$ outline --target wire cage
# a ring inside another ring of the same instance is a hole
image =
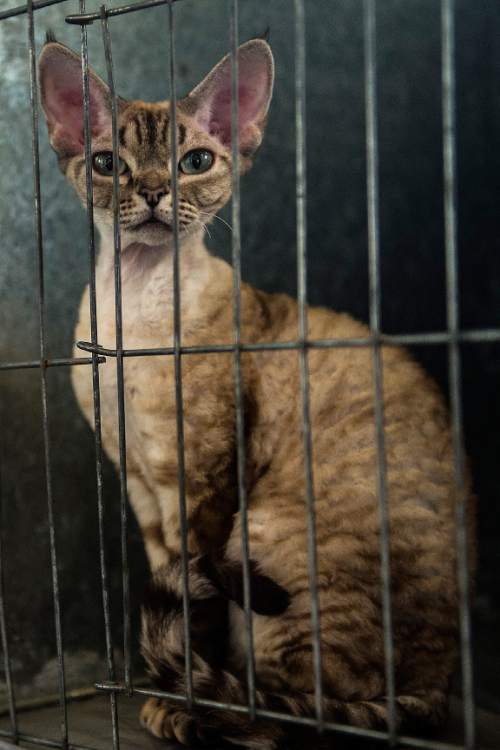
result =
[[[449,387],[458,502],[456,513],[464,737],[464,749],[478,748],[476,738],[464,490],[464,463],[461,394],[461,345],[500,341],[500,329],[460,329],[458,296],[455,92],[455,0],[441,0],[442,115],[447,327],[441,332],[388,335],[381,328],[380,250],[378,168],[376,30],[375,0],[364,0],[364,40],[368,242],[370,335],[364,338],[312,340],[307,337],[307,278],[306,77],[305,0],[289,2],[295,18],[296,245],[299,327],[296,340],[263,344],[247,344],[241,339],[241,282],[240,181],[237,169],[232,171],[232,235],[234,343],[228,345],[182,346],[179,270],[179,241],[176,137],[172,138],[174,277],[174,341],[172,347],[151,349],[124,349],[122,332],[121,256],[119,222],[118,135],[111,30],[113,17],[163,5],[168,6],[170,100],[177,101],[174,0],[144,0],[87,14],[84,0],[80,0],[79,13],[66,16],[67,23],[80,26],[87,191],[88,242],[90,281],[91,341],[77,344],[88,357],[48,359],[45,312],[44,251],[38,134],[39,109],[35,51],[35,11],[66,0],[29,0],[27,4],[0,12],[0,21],[24,13],[27,17],[29,51],[34,203],[38,268],[39,358],[32,361],[0,362],[0,370],[38,369],[40,376],[46,489],[58,671],[61,734],[59,738],[31,736],[19,731],[9,652],[9,640],[2,583],[0,591],[0,630],[9,703],[10,729],[0,729],[0,735],[12,742],[84,750],[83,746],[70,742],[55,521],[50,425],[47,386],[47,368],[85,366],[92,370],[95,426],[95,455],[102,596],[105,628],[107,676],[95,688],[109,696],[113,749],[120,746],[120,724],[117,708],[118,696],[134,694],[169,698],[189,706],[195,703],[313,727],[358,738],[385,741],[389,746],[416,747],[442,750],[460,747],[451,743],[396,735],[394,659],[391,610],[390,535],[385,472],[381,345],[444,346],[448,353]],[[317,584],[314,489],[310,416],[308,353],[313,348],[368,347],[372,354],[378,472],[381,569],[386,680],[389,715],[389,731],[364,730],[333,723],[324,716],[321,671],[320,617]],[[243,352],[263,350],[296,350],[299,355],[304,447],[312,628],[314,652],[316,717],[302,718],[256,708],[245,476],[245,434],[241,358]],[[232,705],[199,698],[193,693],[185,486],[182,363],[186,356],[219,352],[232,353],[235,389],[239,509],[242,520],[244,607],[246,625],[248,705]],[[130,606],[124,370],[124,358],[146,356],[172,357],[174,361],[179,474],[178,479],[182,549],[186,695],[164,694],[136,683],[132,673]],[[97,34],[99,25],[106,59],[107,81],[111,92],[114,166],[113,186],[116,322],[116,347],[112,349],[100,347],[97,324],[91,142],[90,135],[88,30]],[[116,361],[120,464],[121,540],[123,601],[123,677],[116,668],[110,621],[107,557],[105,552],[99,366],[109,359]],[[238,162],[238,0],[228,0],[232,74],[232,158]],[[176,134],[175,106],[170,124]]]

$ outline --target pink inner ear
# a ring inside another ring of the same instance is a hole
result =
[[[60,135],[64,134],[67,141],[72,143],[75,147],[79,146],[83,146],[83,96],[73,89],[55,89],[48,93],[46,100],[47,113],[52,124],[60,126]]]
[[[249,126],[260,126],[267,111],[271,90],[271,77],[267,65],[255,55],[244,56],[240,54],[239,67],[239,80],[238,84],[240,148],[244,150],[249,134]],[[217,72],[204,96],[197,117],[201,125],[225,145],[229,145],[231,141],[231,66],[228,60]]]
[[[209,119],[209,129],[212,134],[217,136],[225,145],[231,142],[231,87],[230,82],[228,87],[217,91],[211,104],[211,115]],[[240,82],[238,87],[239,107],[239,124],[240,134],[242,134],[247,126],[257,119],[263,104],[259,89],[252,87]]]
[[[83,112],[83,98],[80,66],[78,60],[66,59],[61,62],[60,55],[54,55],[54,59],[49,59],[43,78],[43,104],[52,138],[54,147],[59,151],[68,153],[77,153],[83,151],[84,141]],[[90,115],[92,136],[99,136],[109,123],[109,112],[104,94],[100,89],[100,84],[90,77]]]

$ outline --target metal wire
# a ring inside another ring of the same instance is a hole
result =
[[[381,333],[377,336],[317,340],[311,339],[305,341],[267,342],[252,344],[240,344],[238,348],[242,351],[265,351],[298,350],[303,346],[307,348],[344,348],[373,347],[375,340],[385,346],[423,346],[448,344],[453,340],[465,343],[492,343],[500,340],[500,330],[492,329],[482,331],[460,331],[454,336],[444,332],[413,334],[400,334],[394,335]],[[189,346],[181,347],[181,353],[186,354],[215,353],[229,353],[235,350],[234,344],[216,344],[207,346]],[[156,348],[132,349],[123,350],[123,357],[149,356],[160,355],[169,356],[174,354],[174,349],[170,347],[160,347]],[[116,357],[116,350],[94,345],[90,342],[78,341],[77,345],[81,350],[89,352],[96,352],[106,357]]]
[[[305,15],[304,0],[295,0],[295,119],[296,141],[296,202],[297,224],[296,230],[297,260],[298,309],[300,380],[305,480],[306,491],[308,561],[308,569],[311,598],[311,630],[313,645],[315,705],[318,732],[323,730],[323,706],[320,614],[317,581],[316,521],[315,507],[310,410],[309,370],[306,344],[308,335],[307,310],[307,228],[306,201],[307,193],[306,170],[306,70]]]
[[[169,5],[172,3],[180,1],[178,0],[142,0],[144,1],[115,8],[107,8],[104,10],[106,17],[112,17],[149,8],[153,8],[163,5]],[[70,15],[65,18],[66,22],[70,24],[90,24],[101,18],[101,13],[89,13],[87,14],[80,14]]]
[[[241,361],[241,224],[240,220],[241,206],[239,157],[239,72],[238,49],[238,19],[239,5],[238,0],[229,0],[230,30],[231,92],[231,139],[232,161],[232,223],[233,305],[234,341],[233,358],[236,416],[238,501],[241,527],[243,588],[243,597],[246,637],[246,668],[249,714],[252,720],[255,716],[255,661],[253,635],[253,622],[251,606],[251,596],[246,484],[245,479],[246,458],[245,443],[245,427],[243,397],[243,383]]]
[[[16,745],[9,742],[10,743],[3,741],[5,740],[0,740],[0,750],[16,750]]]
[[[192,706],[193,698],[191,629],[189,583],[188,575],[189,565],[189,558],[187,542],[188,536],[185,477],[184,424],[181,349],[181,292],[179,256],[178,175],[176,98],[175,30],[175,29],[172,0],[168,5],[169,55],[169,76],[171,100],[170,113],[171,137],[171,173],[173,220],[173,278],[174,300],[174,351],[176,418],[178,458],[179,513],[181,536],[181,559],[183,590],[183,615],[185,648],[186,694],[188,707]]]
[[[379,226],[378,165],[376,66],[376,33],[375,0],[364,0],[365,81],[366,137],[367,170],[368,248],[369,258],[369,291],[370,329],[373,337],[372,354],[377,471],[377,494],[379,502],[381,570],[386,691],[388,700],[388,716],[389,744],[394,746],[396,739],[395,669],[394,660],[394,648],[391,603],[390,528],[386,478],[382,355],[379,341],[381,308]]]
[[[116,8],[105,9],[106,18],[124,14],[135,11],[167,4],[170,0],[148,0],[145,1]],[[65,19],[67,23],[81,25],[93,23],[93,21],[101,19],[101,12],[87,13],[80,8],[80,12],[69,16]],[[0,21],[9,18],[28,13],[29,4],[25,4],[0,12]],[[69,0],[34,0],[32,6],[34,11],[65,2]],[[179,0],[171,0],[173,3]]]
[[[443,127],[444,214],[445,218],[445,249],[447,292],[447,320],[450,339],[448,346],[449,387],[451,408],[455,479],[457,488],[456,517],[457,574],[459,591],[461,658],[464,713],[465,748],[471,750],[475,747],[475,711],[473,691],[472,640],[469,604],[470,600],[466,522],[467,510],[463,439],[463,426],[461,396],[461,366],[459,342],[457,336],[459,325],[457,234],[456,139],[455,106],[455,82],[454,61],[455,55],[454,0],[441,0]]]
[[[111,40],[105,6],[101,6],[102,35],[106,62],[107,75],[110,94],[112,121],[113,185],[113,224],[114,256],[115,306],[117,395],[118,417],[121,533],[123,608],[123,640],[125,682],[131,690],[131,637],[130,614],[130,588],[127,537],[128,518],[127,503],[127,473],[126,450],[125,411],[123,355],[121,256],[119,187],[118,125],[117,102],[114,82]]]
[[[62,366],[68,366],[87,365],[92,364],[93,360],[92,358],[65,358],[61,359],[49,359],[20,362],[0,362],[0,371],[27,369],[34,369],[41,368],[45,369],[49,367]],[[104,357],[98,355],[97,360],[100,363],[105,361]]]
[[[112,638],[108,578],[105,549],[104,534],[103,463],[101,420],[100,385],[98,354],[92,353],[92,381],[94,416],[94,430],[99,550],[100,569],[108,679],[116,680]],[[89,69],[87,35],[86,26],[82,25],[81,30],[82,91],[83,97],[86,189],[86,201],[88,224],[89,280],[89,308],[92,344],[96,344],[98,339],[96,291],[96,258],[93,199],[92,152],[91,134]],[[116,694],[111,693],[110,700],[113,750],[119,750],[119,732]],[[85,12],[85,0],[79,0],[80,12]]]
[[[9,18],[16,16],[25,14],[29,12],[30,6],[33,11],[64,2],[68,0],[35,0],[34,2],[19,6],[0,12],[0,21]]]
[[[5,607],[5,585],[4,562],[4,491],[2,479],[2,467],[3,463],[2,446],[2,440],[0,436],[0,633],[2,648],[5,682],[7,693],[8,708],[12,734],[17,743],[18,731],[15,696],[12,681],[12,676],[9,643],[7,632],[6,614]]]
[[[51,748],[62,748],[65,750],[94,750],[96,749],[88,746],[71,743],[64,743],[61,741],[36,736],[24,733],[18,733],[16,736],[7,730],[0,729],[0,736],[10,738],[17,742],[17,740],[24,743]]]
[[[44,274],[38,141],[38,110],[34,37],[34,11],[66,0],[30,0],[27,4],[0,13],[0,19],[28,13],[35,226],[38,261],[40,359],[26,362],[0,362],[0,370],[40,369],[45,467],[61,716],[61,740],[40,738],[18,732],[10,671],[4,604],[1,523],[0,528],[0,630],[8,689],[11,730],[0,730],[0,736],[43,746],[73,750],[92,750],[68,742],[67,715],[57,556],[55,540],[46,369],[55,366],[91,365],[94,405],[97,495],[102,594],[109,682],[98,683],[95,688],[110,693],[114,749],[119,749],[117,694],[124,693],[163,697],[191,706],[194,700],[198,705],[311,727],[322,728],[355,737],[396,742],[394,667],[390,589],[390,529],[385,477],[382,346],[448,345],[449,378],[457,492],[457,572],[460,596],[460,625],[466,750],[475,748],[475,712],[473,690],[466,524],[466,491],[462,424],[460,343],[500,342],[500,329],[460,331],[458,297],[454,32],[454,0],[441,0],[445,244],[447,279],[447,331],[391,335],[381,333],[379,255],[375,0],[364,0],[366,141],[367,153],[367,197],[369,234],[370,336],[344,339],[307,340],[306,105],[305,0],[295,0],[295,50],[296,154],[297,256],[299,329],[297,341],[250,344],[241,343],[241,258],[238,107],[238,0],[230,0],[232,99],[231,111],[233,172],[232,238],[234,340],[232,344],[182,347],[178,208],[175,38],[173,0],[149,0],[111,9],[102,6],[99,13],[85,13],[85,0],[80,0],[80,13],[66,17],[66,22],[81,25],[81,43],[88,217],[91,342],[78,342],[79,348],[92,354],[90,358],[46,359]],[[323,720],[322,706],[320,617],[316,579],[317,572],[311,427],[310,423],[308,349],[367,347],[372,348],[381,541],[381,568],[384,638],[389,731],[366,730]],[[309,571],[312,605],[316,718],[296,716],[256,708],[245,468],[243,384],[241,358],[243,352],[297,350],[300,363],[308,532]],[[244,706],[193,697],[185,481],[182,377],[182,356],[192,354],[233,353],[235,388],[239,503],[242,527],[243,581],[247,644],[248,705]],[[173,214],[174,346],[123,350],[118,158],[118,119],[108,18],[166,4],[168,8],[170,53],[172,194]],[[131,676],[130,608],[127,538],[127,484],[124,379],[124,357],[149,356],[174,356],[185,643],[186,696],[133,687]],[[116,325],[116,349],[99,346],[97,324],[88,59],[86,25],[100,18],[112,107],[114,251]],[[107,357],[116,357],[120,471],[120,496],[125,670],[123,683],[115,681],[104,536],[104,510],[102,490],[102,451],[99,366]],[[459,750],[459,745],[398,736],[398,745],[431,750]]]
[[[353,726],[325,720],[323,724],[324,729],[343,735],[368,740],[389,740],[388,732],[372,729],[364,729]],[[418,748],[424,750],[463,750],[463,746],[429,739],[421,739],[400,734],[397,739],[398,746],[403,747]],[[276,720],[293,725],[317,728],[317,719],[257,708],[256,713],[257,718]],[[249,715],[248,705],[221,702],[214,700],[198,698],[196,702],[199,706]],[[165,698],[182,704],[186,702],[186,697],[180,694],[172,693],[146,688],[133,687],[132,694],[158,698]],[[122,693],[127,691],[126,685],[119,683],[104,683],[95,683],[96,690],[105,692],[114,691],[118,693]],[[476,746],[476,750],[490,750],[486,747]]]
[[[64,654],[62,632],[59,587],[58,559],[56,545],[54,518],[54,504],[52,482],[50,437],[47,386],[47,375],[45,367],[40,367],[40,378],[46,491],[53,597],[55,632],[57,654],[59,691],[61,712],[61,739],[63,747],[67,747],[68,739],[67,707],[66,703],[65,686]],[[35,223],[35,236],[37,256],[38,290],[39,331],[40,361],[46,361],[44,262],[44,253],[43,244],[38,127],[39,118],[34,25],[33,0],[28,1],[28,34],[29,56],[31,123],[34,190],[34,200],[33,207]]]

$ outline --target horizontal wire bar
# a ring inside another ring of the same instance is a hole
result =
[[[59,697],[57,693],[49,693],[26,698],[21,698],[16,700],[16,712],[19,714],[26,714],[40,709],[51,708],[57,706],[59,701]],[[66,692],[66,697],[68,704],[72,704],[87,701],[99,695],[99,692],[93,684],[90,686],[68,689]],[[0,721],[9,717],[9,707],[4,704],[0,709]],[[134,681],[138,687],[143,687],[150,684],[150,680],[145,677]],[[115,678],[108,681],[112,683],[115,682]]]
[[[141,2],[115,8],[105,8],[104,14],[98,13],[73,14],[66,17],[65,21],[69,24],[91,24],[96,20],[100,20],[103,14],[107,18],[121,15],[144,9],[157,7],[162,5],[166,5],[170,2],[178,2],[178,0],[144,0]]]
[[[0,736],[12,739],[16,739],[21,742],[54,748],[63,748],[66,750],[94,750],[96,749],[88,746],[70,743],[64,745],[63,741],[46,738],[22,733],[18,733],[15,738],[13,733],[8,730],[0,729]]]
[[[318,339],[277,342],[243,343],[238,345],[238,350],[249,352],[291,350],[300,350],[304,348],[322,349],[327,348],[339,348],[372,347],[374,343],[390,346],[415,346],[449,344],[455,341],[462,343],[491,343],[500,342],[500,329],[458,331],[455,335],[446,332],[407,334],[381,334],[374,336],[332,339]],[[234,344],[205,345],[186,346],[180,348],[180,352],[185,354],[232,353],[236,350]],[[175,355],[174,347],[157,347],[157,348],[123,349],[123,357],[167,355]],[[91,342],[77,341],[77,347],[83,351],[100,354],[104,357],[116,357],[116,350],[92,344]]]
[[[358,737],[364,739],[387,740],[389,736],[388,732],[371,729],[363,729],[358,727],[324,720],[323,728],[341,734]],[[424,750],[463,750],[462,746],[457,744],[405,736],[398,736],[398,746],[404,747],[417,748]],[[280,712],[256,708],[256,714],[257,718],[273,719],[302,726],[317,727],[317,720],[313,718],[288,714]],[[194,705],[223,710],[227,710],[245,714],[249,713],[249,706],[194,697]],[[132,690],[132,694],[165,699],[182,703],[186,703],[186,695],[145,688],[141,688],[134,686]],[[104,692],[129,693],[128,688],[122,683],[101,682],[95,684],[96,690]],[[488,750],[479,746],[475,750]]]
[[[0,12],[0,20],[2,20],[13,17],[25,14],[28,12],[28,4],[25,4]],[[33,3],[33,11],[38,10],[52,5],[59,4],[63,2],[67,2],[67,0],[36,0]]]
[[[92,365],[92,358],[61,358],[57,359],[48,359],[27,361],[9,362],[0,362],[0,371],[27,369],[31,369],[63,366],[86,365]],[[97,356],[97,362],[101,364],[106,361],[104,356]]]

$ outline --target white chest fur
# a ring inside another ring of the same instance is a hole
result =
[[[158,527],[174,527],[178,512],[177,482],[166,457],[176,455],[175,385],[173,357],[167,355],[124,357],[125,422],[129,495],[143,532],[151,565],[155,567],[165,561],[159,544],[148,547],[148,533],[158,536]],[[124,251],[122,258],[122,325],[123,349],[147,349],[173,346],[173,313],[172,252],[167,248],[131,247]],[[192,329],[203,314],[202,303],[204,290],[215,272],[220,276],[219,261],[210,257],[199,241],[181,249],[181,310],[182,328],[186,331]],[[116,349],[115,286],[112,249],[103,247],[96,270],[96,290],[98,341],[103,348]],[[102,436],[104,449],[115,465],[119,467],[119,433],[116,359],[109,356],[99,367]],[[94,428],[94,407],[90,367],[76,367],[72,371],[73,385],[78,402],[90,425]],[[75,340],[91,340],[88,286],[82,298],[79,321],[75,333]],[[75,356],[82,356],[81,350],[75,349]]]

